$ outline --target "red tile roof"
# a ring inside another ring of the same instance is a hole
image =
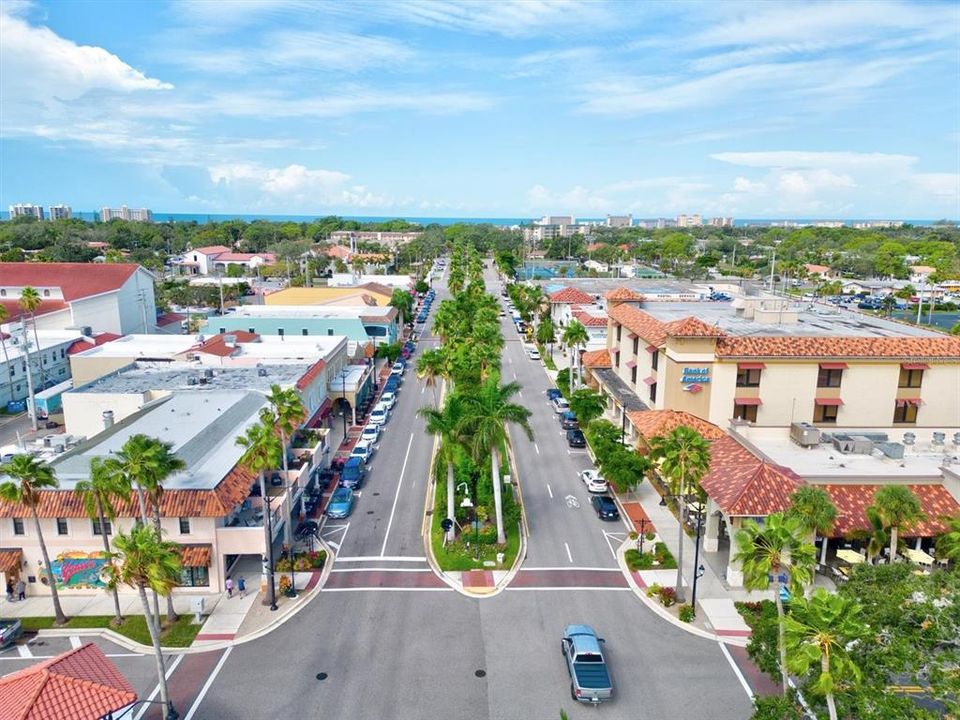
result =
[[[327,363],[322,359],[320,359],[310,367],[307,371],[296,383],[295,388],[301,391],[306,390],[315,379],[321,375]]]
[[[182,314],[170,312],[171,313],[163,313],[157,317],[157,326],[162,327],[176,323],[180,323],[184,320],[186,320],[188,316]]]
[[[941,336],[921,337],[829,337],[795,336],[769,337],[757,336],[723,337],[717,342],[716,353],[718,357],[788,357],[833,358],[883,357],[908,359],[915,358],[927,358],[960,359],[960,337]]]
[[[0,548],[0,572],[5,573],[8,579],[12,572],[19,569],[22,559],[23,553],[21,548]]]
[[[231,252],[231,248],[221,245],[216,245],[214,246],[207,246],[196,248],[190,251],[200,253],[206,255],[219,255],[219,254]]]
[[[622,304],[608,309],[608,316],[644,340],[654,345],[659,346],[663,344],[666,338],[666,334],[664,330],[664,324],[649,314],[630,305]]]
[[[567,287],[550,295],[549,299],[551,303],[582,304],[592,304],[596,298],[574,287]]]
[[[831,268],[828,266],[808,263],[803,266],[807,272],[817,274],[830,272]]]
[[[349,260],[351,256],[351,251],[346,246],[335,245],[328,248],[323,251],[328,257],[332,257],[339,258],[343,260]]]
[[[599,316],[583,311],[574,311],[573,316],[585,326],[590,327],[607,327],[607,318],[603,316]]]
[[[701,486],[723,511],[732,516],[760,517],[786,510],[790,503],[790,495],[804,483],[798,475],[788,468],[761,461],[732,437],[726,436],[711,443],[711,467],[701,481]]]
[[[605,297],[607,301],[632,302],[637,302],[642,301],[646,298],[641,294],[636,292],[626,287],[621,286],[607,293]]]
[[[75,341],[67,350],[67,355],[74,355],[115,340],[119,339],[123,336],[111,333],[100,333],[90,338],[86,338]]]
[[[685,338],[688,337],[695,337],[718,338],[727,336],[724,332],[715,326],[707,324],[695,317],[691,316],[664,324],[664,330],[668,336]]]
[[[866,508],[873,503],[875,493],[883,485],[868,485],[843,484],[819,486],[829,493],[838,511],[838,517],[832,533],[833,537],[843,536],[857,530],[869,530],[871,526],[865,512]],[[927,518],[917,524],[899,530],[900,537],[924,536],[929,537],[942,533],[946,527],[940,516],[955,516],[960,513],[960,505],[944,486],[932,484],[907,485],[918,498]]]
[[[695,430],[708,440],[716,440],[726,436],[724,432],[717,426],[685,411],[666,410],[628,411],[627,416],[633,426],[641,436],[648,439],[666,434],[680,426],[685,426]]]
[[[225,252],[215,256],[214,261],[221,261],[247,262],[258,257],[263,259],[268,263],[273,263],[276,257],[270,253],[243,253]]]
[[[137,264],[123,263],[0,263],[0,284],[9,287],[33,286],[38,287],[60,287],[64,300],[69,301],[117,290],[141,267]]]
[[[612,368],[612,362],[609,351],[605,349],[584,352],[581,357],[581,361],[584,367],[589,368]]]
[[[18,321],[22,316],[29,316],[29,313],[25,313],[20,307],[17,300],[3,299],[0,303],[6,311],[6,316],[3,323]],[[68,309],[69,304],[61,300],[42,300],[40,304],[35,311],[35,315],[39,317],[43,315]]]
[[[136,692],[116,667],[95,644],[89,643],[58,656],[0,678],[0,716],[6,720],[91,720],[102,717],[128,706],[137,699]]]
[[[366,289],[382,295],[392,296],[394,288],[378,282],[371,281],[371,282],[364,283],[358,286],[357,287]]]
[[[231,355],[236,351],[236,347],[229,347],[225,344],[227,335],[234,337],[237,344],[254,342],[259,336],[258,334],[240,330],[236,330],[229,333],[224,333],[213,335],[202,343],[189,349],[190,352],[201,352],[222,357],[226,357]]]
[[[180,550],[181,562],[184,567],[209,567],[211,563],[211,544],[182,544]]]

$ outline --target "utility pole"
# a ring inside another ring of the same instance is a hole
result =
[[[22,319],[21,326],[23,349],[25,354],[28,394],[28,403],[27,408],[33,429],[36,433],[38,429],[38,425],[35,401],[35,397],[29,348],[30,340],[25,322]]]
[[[923,291],[925,287],[925,280],[921,284],[921,288],[918,297],[918,307],[916,324],[919,325],[921,321],[922,308],[923,304]]]
[[[776,254],[776,246],[773,249],[773,254],[771,263],[770,280],[770,286],[771,292],[775,292],[774,277],[775,272]]]

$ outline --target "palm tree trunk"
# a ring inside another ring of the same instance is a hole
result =
[[[677,496],[678,527],[679,529],[677,563],[677,574],[675,591],[678,604],[684,602],[683,575],[684,528],[683,523],[684,496],[683,489],[683,479],[685,476],[685,463],[681,462],[680,471],[680,483]]]
[[[896,557],[896,550],[898,542],[898,526],[892,525],[890,531],[889,563],[893,564]]]
[[[167,614],[167,622],[171,625],[178,620],[178,616],[175,610],[173,602],[172,593],[166,594]],[[158,541],[162,541],[161,517],[158,503],[154,503],[154,525]],[[154,592],[155,606],[155,610],[159,619],[159,611],[158,596]]]
[[[147,509],[144,491],[139,482],[136,482],[136,488],[142,524],[146,525],[147,521]]]
[[[570,352],[569,361],[569,392],[571,396],[574,389],[574,364],[573,347],[569,345],[568,350]]]
[[[838,720],[837,712],[833,692],[827,692],[825,697],[827,705],[830,720]],[[821,674],[826,676],[830,671],[828,653],[821,651]]]
[[[779,566],[774,566],[773,570],[774,574],[774,583],[775,603],[777,611],[778,621],[778,647],[782,689],[783,696],[786,697],[788,692],[788,680],[786,660],[785,628],[784,625],[784,611],[780,591],[781,587]]]
[[[291,517],[292,507],[291,503],[292,497],[292,489],[287,483],[288,462],[287,455],[287,444],[285,431],[281,429],[282,457],[282,467],[284,474],[284,482],[287,492],[285,493],[284,506],[284,542],[290,550],[292,559],[292,540]]]
[[[36,531],[39,542],[46,573],[51,590],[51,594],[55,613],[55,625],[62,625],[66,623],[67,619],[62,609],[55,580],[46,545],[43,537],[38,515],[35,508],[32,504],[30,507],[33,517]]]
[[[495,511],[497,530],[497,543],[502,545],[506,543],[506,539],[503,522],[502,497],[502,488],[500,478],[500,458],[498,449],[494,448],[492,454],[492,467],[491,471],[493,484],[493,491],[495,506]]]
[[[454,467],[452,462],[447,462],[447,517],[451,519],[455,519],[455,486]],[[455,535],[455,525],[447,532],[447,542],[453,542]]]
[[[169,710],[170,706],[169,695],[167,685],[163,655],[161,648],[158,627],[156,623],[158,618],[151,615],[151,612],[144,584],[139,584],[138,589],[145,615],[146,622],[151,638],[154,650],[157,668],[161,702],[165,709]]]
[[[110,551],[109,539],[106,530],[106,519],[104,511],[102,499],[98,497],[97,499],[98,519],[100,526],[104,549],[105,557],[109,557]],[[123,618],[120,605],[118,589],[115,585],[112,589],[112,593],[115,609],[115,619],[118,626],[123,622]]]

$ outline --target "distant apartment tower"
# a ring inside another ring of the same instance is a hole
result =
[[[676,220],[676,226],[681,228],[686,227],[698,227],[702,226],[702,218],[700,214],[695,214],[691,215],[679,215]]]
[[[50,220],[57,220],[72,219],[72,210],[70,206],[61,204],[59,205],[54,205],[49,207],[48,212],[48,216]]]
[[[547,215],[540,220],[535,222],[535,224],[544,225],[558,225],[562,226],[567,225],[573,225],[577,223],[573,216],[553,216]]]
[[[102,222],[108,222],[114,219],[120,219],[129,221],[146,222],[152,222],[153,218],[151,210],[144,208],[132,209],[124,205],[117,209],[104,207],[100,211],[100,218]]]
[[[44,214],[43,207],[39,205],[25,204],[18,203],[9,206],[9,215],[10,219],[21,217],[33,217],[39,220],[44,220]]]
[[[707,224],[714,227],[734,227],[734,219],[731,217],[715,217],[709,219]]]
[[[884,229],[899,228],[904,225],[904,221],[878,220],[876,221],[857,222],[853,224],[853,227],[857,229]]]
[[[616,228],[628,227],[632,226],[633,222],[632,214],[626,215],[607,215],[605,226],[609,227]]]

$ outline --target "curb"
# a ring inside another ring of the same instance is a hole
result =
[[[625,560],[625,552],[633,545],[632,541],[626,540],[617,551],[617,562],[632,591],[650,610],[668,622],[690,634],[709,640],[740,647],[746,647],[749,638],[723,636],[716,633],[698,628],[689,623],[682,622],[671,614],[658,602],[647,596],[645,591],[637,583],[632,573],[627,566]]]

